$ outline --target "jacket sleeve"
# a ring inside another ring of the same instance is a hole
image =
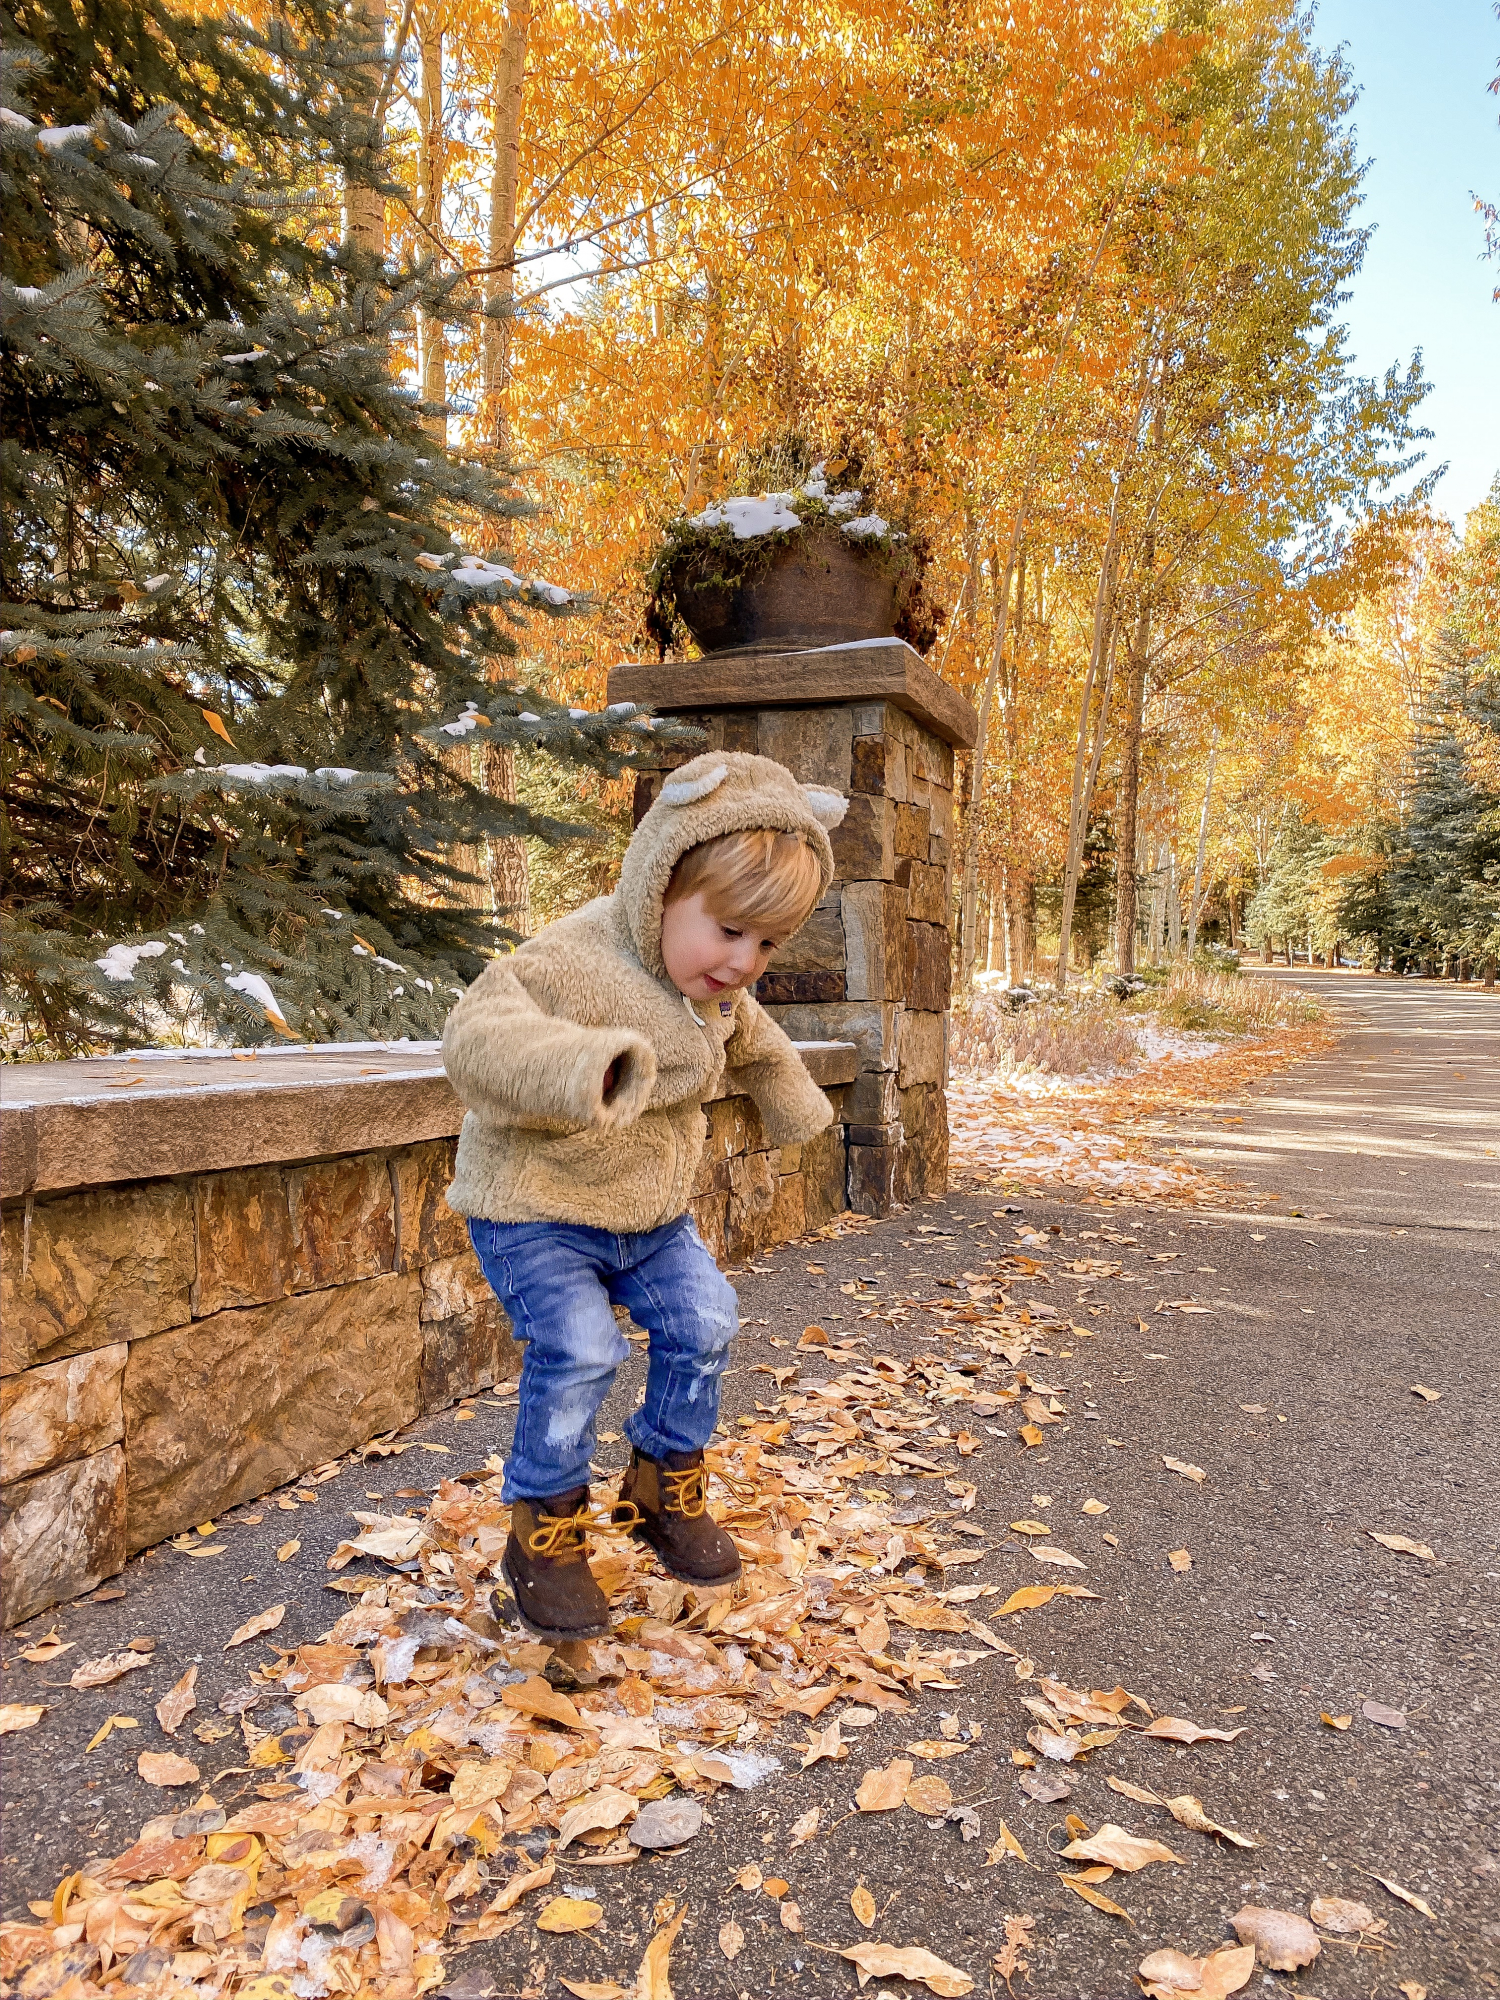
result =
[[[747,992],[739,1001],[737,1026],[725,1046],[725,1063],[736,1084],[754,1099],[771,1144],[795,1144],[809,1139],[833,1122],[833,1110],[825,1093],[813,1080],[789,1038]]]
[[[592,1128],[602,1131],[630,1122],[646,1107],[657,1069],[650,1042],[631,1029],[587,1027],[543,1010],[504,959],[492,961],[449,1014],[443,1036],[443,1059],[449,1081],[464,1104],[492,1123],[559,1132]],[[619,1072],[606,1096],[606,1075],[615,1063]]]

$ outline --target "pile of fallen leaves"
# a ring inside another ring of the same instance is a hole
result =
[[[1248,1037],[1194,1058],[1164,1058],[1128,1075],[1097,1082],[1078,1078],[1041,1100],[1015,1094],[997,1077],[954,1076],[947,1090],[951,1136],[950,1171],[957,1183],[989,1184],[1039,1193],[1063,1189],[1116,1201],[1220,1205],[1235,1185],[1190,1163],[1157,1134],[1143,1129],[1148,1121],[1191,1112],[1212,1101],[1238,1096],[1260,1079],[1328,1047],[1335,1037],[1322,1026],[1299,1026],[1282,1029],[1271,1039]]]
[[[411,2000],[451,1977],[453,1952],[531,1924],[543,1936],[591,1931],[603,1922],[603,1905],[557,1886],[558,1867],[622,1866],[695,1840],[718,1793],[752,1789],[787,1767],[846,1761],[863,1728],[961,1684],[959,1673],[1003,1662],[1031,1726],[1009,1755],[1025,1791],[1040,1802],[1070,1797],[1069,1770],[1121,1739],[1230,1743],[1243,1734],[1157,1713],[1125,1688],[1077,1689],[1039,1671],[993,1627],[1051,1599],[1095,1596],[1072,1576],[1087,1568],[1037,1519],[1011,1522],[1009,1549],[1052,1580],[1007,1586],[963,1580],[990,1551],[963,1463],[996,1441],[1033,1449],[1067,1421],[1062,1385],[1038,1379],[1047,1337],[1088,1338],[1043,1301],[1011,1297],[1044,1283],[1043,1234],[1024,1228],[955,1295],[896,1301],[854,1282],[858,1320],[891,1323],[925,1313],[941,1349],[903,1360],[868,1349],[870,1335],[809,1325],[785,1365],[762,1364],[767,1397],[709,1457],[711,1504],[740,1549],[745,1573],[732,1588],[703,1592],[665,1578],[635,1541],[611,1535],[593,1561],[615,1621],[608,1640],[551,1647],[508,1621],[498,1570],[509,1527],[498,1462],[442,1483],[418,1512],[360,1514],[328,1565],[349,1606],[316,1643],[275,1648],[283,1606],[270,1606],[230,1635],[228,1648],[266,1640],[272,1655],[217,1704],[242,1737],[255,1800],[229,1813],[175,1749],[140,1754],[144,1782],[192,1799],[147,1821],[127,1851],[67,1876],[27,1923],[0,1925],[0,1976],[25,2000],[228,1995],[277,2000],[344,1994]],[[986,1846],[990,1866],[1028,1857],[1003,1820],[987,1828],[941,1773],[982,1741],[985,1725],[942,1711],[894,1757],[850,1782],[856,1812],[910,1812]],[[1147,1993],[1229,1994],[1263,1966],[1305,1965],[1320,1947],[1311,1923],[1290,1913],[1240,1911],[1241,1945],[1197,1959],[1155,1952],[1140,1967]],[[1108,1919],[1127,1914],[1100,1885],[1148,1866],[1186,1864],[1163,1842],[1068,1814],[1063,1884]],[[867,1977],[903,1977],[943,1996],[968,1994],[975,1979],[924,1948],[868,1938],[825,1948]],[[670,1954],[688,1911],[664,1900],[633,1981],[562,1981],[581,2000],[670,2000]],[[1188,1794],[1172,1796],[1110,1776],[1114,1791],[1202,1838],[1255,1846]],[[1026,1967],[1034,1920],[1013,1917],[993,1970],[1007,1982]],[[1319,1921],[1377,1947],[1385,1927],[1359,1905],[1330,1905]],[[800,1909],[753,1861],[736,1886],[776,1900],[783,1929],[803,1933]],[[169,1738],[197,1705],[192,1666],[155,1710]],[[74,1686],[102,1686],[144,1661],[129,1651],[77,1667]],[[1117,1260],[1062,1253],[1072,1275],[1121,1276]],[[798,1848],[828,1832],[812,1804],[789,1831]],[[862,1931],[879,1924],[873,1898],[858,1886],[849,1907]],[[718,1931],[718,1951],[732,1961],[745,1937],[732,1917]],[[1202,1470],[1168,1459],[1168,1467],[1199,1484]]]

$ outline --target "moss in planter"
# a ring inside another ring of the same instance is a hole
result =
[[[694,516],[680,517],[667,525],[664,542],[649,571],[645,624],[662,657],[691,639],[678,607],[679,596],[708,589],[735,590],[766,573],[780,552],[824,530],[844,531],[852,518],[871,518],[873,510],[856,517],[856,506],[868,506],[868,492],[829,493],[816,465],[806,485],[785,493],[760,495],[768,504],[778,500],[798,517],[797,527],[770,527],[739,538],[727,520],[708,521],[734,502],[717,502]],[[895,634],[923,654],[934,644],[944,613],[925,596],[922,581],[931,557],[925,536],[906,534],[888,524],[881,531],[845,536],[849,548],[896,583]]]

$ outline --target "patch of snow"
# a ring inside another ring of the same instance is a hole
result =
[[[430,994],[434,991],[433,982],[420,978],[416,978],[413,983],[420,989]]]
[[[306,779],[309,774],[306,767],[287,765],[271,765],[261,762],[221,764],[213,768],[218,774],[235,780],[260,784],[274,778]]]
[[[7,107],[0,107],[0,127],[6,127],[17,130],[34,130],[33,121],[21,114]]]
[[[782,1769],[781,1760],[773,1755],[746,1749],[718,1749],[711,1754],[727,1765],[731,1774],[731,1781],[735,1789],[754,1789]]]
[[[375,963],[384,968],[399,973],[405,973],[405,968],[393,961],[376,954]]]
[[[826,503],[830,514],[836,517],[854,514],[864,498],[862,491],[850,489],[833,495]]]
[[[164,943],[152,941],[138,946],[119,944],[109,947],[105,954],[94,961],[108,979],[126,983],[133,981],[135,968],[140,960],[156,958],[164,954],[168,948]]]
[[[608,706],[604,713],[611,715],[618,715],[627,716],[635,714],[637,705],[631,702],[619,702]]]
[[[882,517],[874,513],[843,521],[842,530],[845,534],[861,538],[883,536],[889,533],[890,524]]]
[[[189,968],[182,959],[178,958],[171,961],[172,967],[185,975],[189,975]]]
[[[328,916],[336,921],[342,920],[343,912],[330,908],[321,908],[320,913]]]
[[[227,354],[220,357],[222,362],[229,365],[247,364],[266,357],[269,351],[259,346],[251,350],[239,353]]]
[[[1143,1059],[1151,1063],[1162,1059],[1191,1060],[1214,1054],[1225,1046],[1224,1042],[1198,1033],[1165,1029],[1152,1019],[1129,1023],[1138,1041]]]
[[[568,712],[570,718],[575,720],[587,718],[591,712],[586,709],[574,707],[570,707]]]
[[[89,136],[90,126],[83,124],[55,128],[45,127],[37,129],[37,144],[50,150],[56,150]]]
[[[374,956],[367,947],[358,943],[354,943],[351,948],[353,955],[368,956]]]
[[[771,494],[766,496],[729,499],[688,518],[687,526],[710,529],[728,525],[735,539],[749,539],[760,535],[801,527],[801,517],[791,511],[789,503],[794,496],[787,494]]]
[[[14,288],[14,298],[31,304],[43,297],[43,288],[32,286],[19,286]]]
[[[173,573],[167,572],[151,576],[146,579],[145,587],[148,592],[153,592],[172,582],[174,578]]]
[[[244,971],[228,978],[223,982],[229,988],[242,993],[262,1006],[269,1018],[278,1023],[284,1023],[284,1018],[273,991],[268,982],[261,975],[251,972]]]
[[[538,723],[541,721],[541,717],[533,712],[524,711],[519,713],[516,719],[521,722]]]

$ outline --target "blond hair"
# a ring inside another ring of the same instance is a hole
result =
[[[804,923],[822,895],[822,869],[817,853],[800,834],[752,828],[724,834],[688,849],[676,863],[663,899],[665,905],[701,891],[706,908],[717,921],[759,926],[779,937],[788,936]]]

